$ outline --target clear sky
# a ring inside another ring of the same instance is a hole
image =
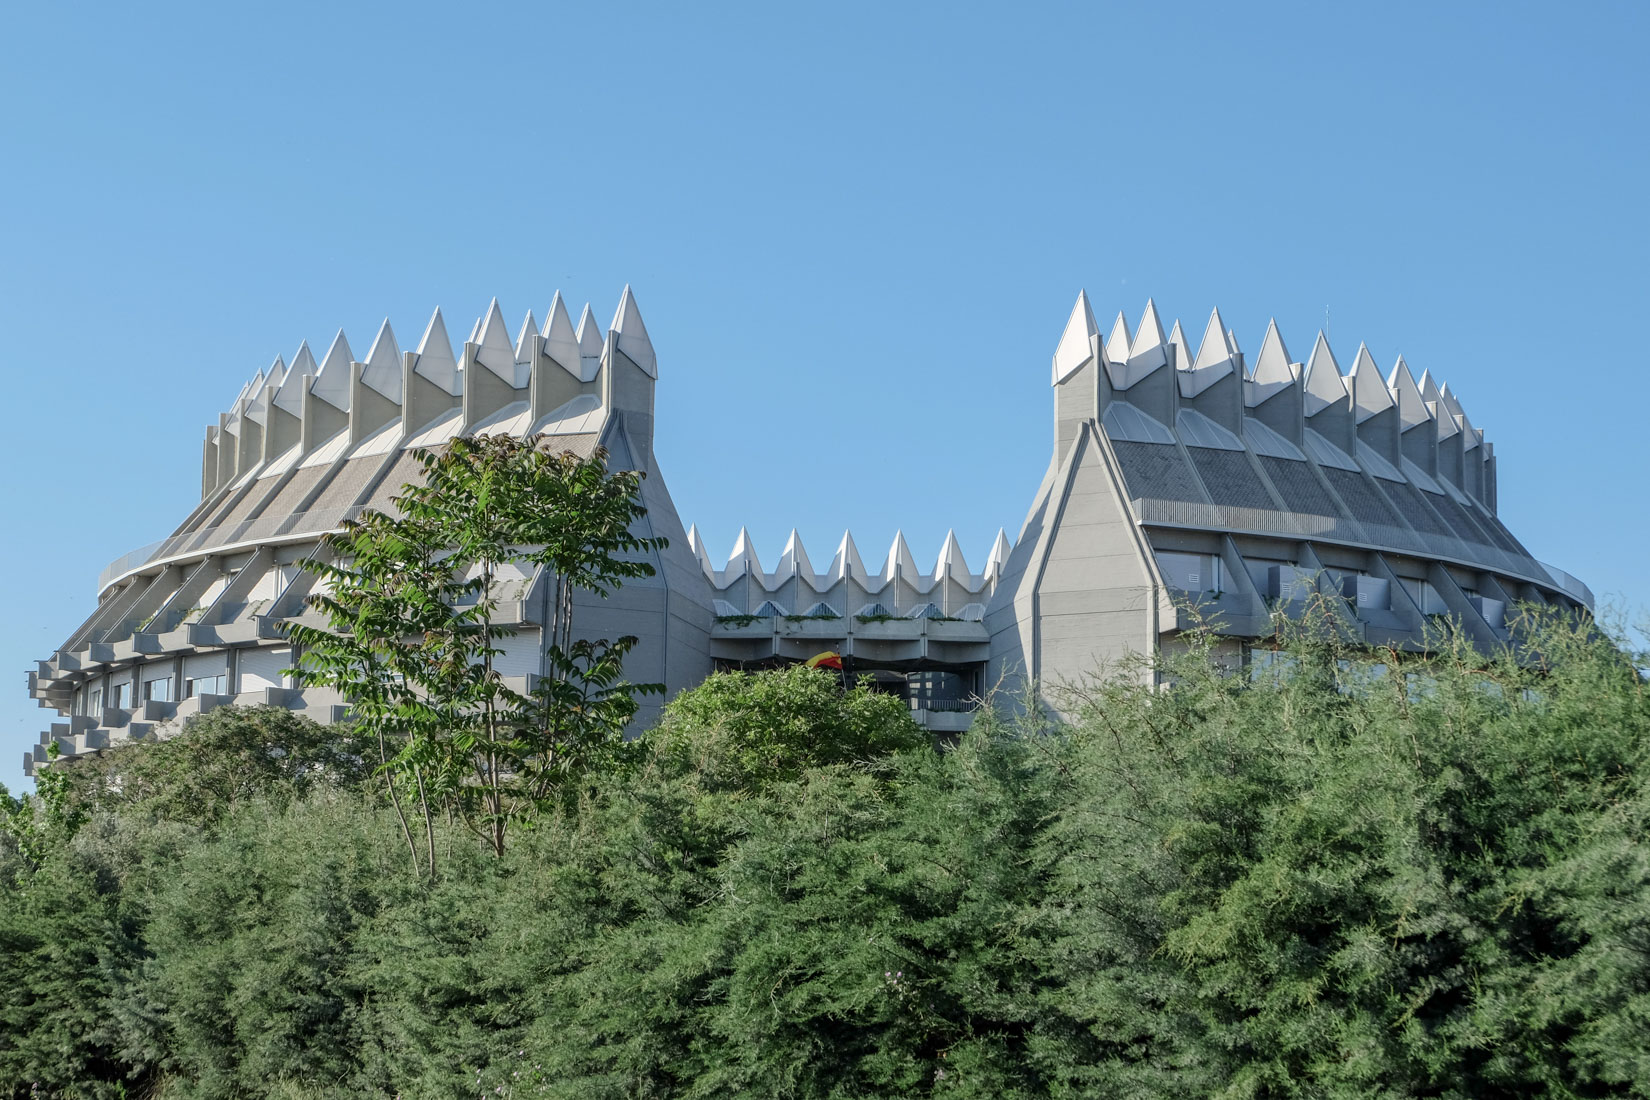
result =
[[[437,304],[459,338],[496,295],[513,326],[561,292],[607,321],[626,282],[633,285],[660,357],[656,452],[680,511],[723,556],[746,524],[770,566],[793,525],[820,564],[849,526],[871,568],[901,527],[926,568],[952,526],[976,569],[999,526],[1017,531],[1051,451],[1049,358],[1079,288],[1087,288],[1103,326],[1122,308],[1134,323],[1149,295],[1197,339],[1215,305],[1252,357],[1272,316],[1299,360],[1326,319],[1343,368],[1365,341],[1384,371],[1398,355],[1448,381],[1498,450],[1501,514],[1529,548],[1637,612],[1648,606],[1645,458],[1649,376],[1646,4],[1226,4],[431,5],[393,4],[10,5],[0,17],[0,304],[8,455],[0,479],[7,628],[0,642],[0,783],[19,786],[21,754],[51,718],[27,699],[22,677],[91,611],[98,570],[117,555],[166,535],[199,498],[200,439],[253,373],[308,339],[319,355],[340,326],[363,355],[385,315],[410,349]]]

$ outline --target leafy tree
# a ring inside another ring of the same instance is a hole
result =
[[[640,472],[608,470],[603,451],[587,458],[553,450],[551,439],[487,436],[454,440],[438,453],[419,452],[425,477],[393,499],[393,512],[371,512],[348,524],[306,566],[322,576],[326,590],[311,601],[328,618],[329,628],[292,624],[288,633],[301,647],[298,680],[338,688],[348,696],[360,727],[376,738],[406,842],[418,862],[418,852],[402,810],[403,791],[423,821],[425,867],[435,876],[435,821],[441,811],[454,814],[502,856],[509,822],[535,816],[558,794],[564,777],[615,746],[636,710],[636,694],[663,688],[624,682],[621,663],[637,639],[573,640],[573,594],[580,589],[604,596],[624,581],[654,574],[646,555],[666,545],[662,538],[633,533],[644,512],[639,496]],[[498,571],[512,559],[543,567],[551,576],[540,606],[545,677],[525,693],[508,685],[493,664],[510,629],[495,622]]]
[[[325,726],[283,707],[222,707],[187,720],[177,735],[159,741],[123,744],[44,773],[62,785],[67,811],[82,816],[102,810],[205,826],[214,825],[241,805],[256,800],[285,806],[323,788],[354,789],[363,785],[371,768],[368,743],[349,726]]]

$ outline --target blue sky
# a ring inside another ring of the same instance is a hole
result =
[[[410,348],[437,304],[460,336],[496,294],[513,326],[558,290],[607,321],[626,282],[633,284],[660,357],[656,454],[682,514],[724,555],[743,523],[770,564],[793,525],[820,562],[849,526],[873,568],[899,528],[926,567],[952,526],[976,568],[1000,525],[1016,532],[1050,452],[1049,356],[1080,287],[1107,325],[1120,308],[1135,322],[1148,295],[1197,337],[1215,305],[1252,356],[1271,316],[1300,360],[1326,317],[1343,368],[1364,340],[1384,370],[1398,356],[1447,380],[1498,449],[1501,515],[1534,552],[1638,612],[1650,605],[1644,570],[1647,250],[1646,5],[819,5],[162,5],[11,5],[0,21],[0,308],[9,437],[0,504],[9,521],[0,566],[11,623],[0,643],[0,783],[19,786],[21,753],[50,719],[26,698],[21,676],[90,612],[98,570],[116,555],[165,535],[198,499],[200,438],[254,372],[308,339],[319,353],[342,326],[361,355],[385,315]]]

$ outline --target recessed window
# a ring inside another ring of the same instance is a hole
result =
[[[113,705],[115,709],[126,709],[131,706],[132,692],[132,684],[129,680],[113,686]]]
[[[145,680],[143,686],[143,697],[145,701],[168,702],[172,701],[172,677],[167,676]]]
[[[219,695],[224,694],[226,677],[223,673],[212,676],[194,677],[185,680],[184,698],[194,698],[206,694]]]
[[[1159,569],[1166,584],[1170,587],[1190,593],[1218,595],[1223,589],[1220,558],[1216,555],[1165,551],[1157,551],[1155,555]]]

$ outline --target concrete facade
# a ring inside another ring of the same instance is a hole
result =
[[[868,570],[850,533],[820,570],[794,533],[769,571],[744,531],[724,565],[713,564],[696,530],[684,528],[653,455],[655,352],[629,287],[605,332],[586,305],[577,326],[558,293],[541,326],[530,312],[512,341],[496,300],[455,354],[438,309],[414,352],[401,352],[387,320],[360,361],[341,332],[318,364],[307,345],[252,379],[203,440],[202,502],[169,538],[121,557],[102,573],[97,610],[28,675],[30,694],[59,715],[24,761],[31,774],[54,742],[64,758],[175,731],[188,716],[231,703],[274,703],[329,721],[345,716],[348,700],[283,679],[292,657],[277,624],[306,617],[311,578],[296,564],[345,519],[383,507],[417,471],[413,452],[470,433],[543,434],[578,454],[605,447],[614,466],[642,470],[647,533],[669,538],[652,578],[629,583],[605,601],[583,594],[576,602],[577,632],[590,637],[636,634],[628,678],[664,683],[670,696],[721,668],[755,668],[837,651],[848,668],[909,699],[915,716],[934,730],[960,730],[988,686],[1076,681],[1128,653],[1149,653],[1188,625],[1188,600],[1216,617],[1239,655],[1312,594],[1332,595],[1348,629],[1371,644],[1421,650],[1439,618],[1486,648],[1506,639],[1505,610],[1514,600],[1590,609],[1592,594],[1570,575],[1534,560],[1498,519],[1495,453],[1448,387],[1398,361],[1383,379],[1363,346],[1344,374],[1322,333],[1305,363],[1294,362],[1272,324],[1251,367],[1216,310],[1195,353],[1177,321],[1167,336],[1150,301],[1134,333],[1121,314],[1103,337],[1082,294],[1052,356],[1053,452],[1017,539],[1000,532],[982,572],[973,572],[950,535],[927,571],[897,535],[878,572]],[[524,682],[539,673],[538,612],[550,579],[525,568],[500,579],[501,618],[522,628],[500,663]],[[651,699],[636,726],[652,724],[659,705]]]

